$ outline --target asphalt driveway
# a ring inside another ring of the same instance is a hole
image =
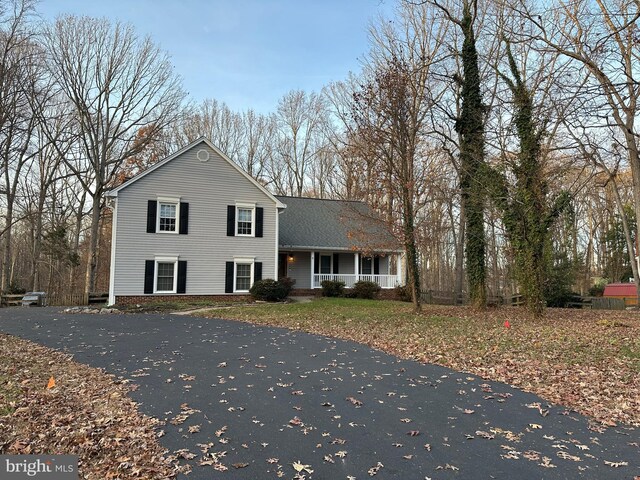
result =
[[[355,343],[275,328],[267,328],[239,322],[169,315],[126,314],[114,315],[62,314],[58,308],[0,309],[0,330],[73,354],[76,360],[132,380],[139,388],[131,394],[145,414],[167,421],[160,441],[171,451],[181,451],[193,468],[190,479],[230,478],[235,479],[305,478],[310,479],[409,479],[633,479],[640,474],[640,430],[624,426],[602,430],[588,419],[508,386],[436,366],[405,361]]]

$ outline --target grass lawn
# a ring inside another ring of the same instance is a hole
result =
[[[0,334],[0,454],[54,454],[59,453],[79,455],[79,467],[81,478],[100,480],[107,478],[126,478],[163,479],[175,477],[176,468],[165,455],[165,450],[159,445],[155,431],[156,421],[139,413],[135,404],[127,395],[131,388],[99,370],[72,361],[68,355],[12,336]],[[56,385],[48,383],[52,376]]]
[[[508,307],[480,312],[467,307],[425,306],[421,314],[413,314],[411,304],[387,301],[323,298],[310,303],[272,304],[216,310],[208,313],[210,317],[241,320],[259,324],[279,326],[356,341],[402,357],[442,365],[481,376],[489,380],[505,382],[536,394],[547,400],[594,417],[602,423],[610,425],[621,422],[640,426],[640,312],[549,309],[544,320],[531,320],[520,309]],[[504,326],[508,319],[510,328]]]

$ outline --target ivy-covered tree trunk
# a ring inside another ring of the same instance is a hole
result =
[[[481,180],[481,173],[485,155],[484,146],[485,139],[484,108],[482,101],[477,49],[473,23],[474,17],[469,1],[464,1],[463,16],[459,24],[462,30],[464,38],[461,58],[463,67],[461,115],[455,126],[460,138],[461,191],[463,208],[465,212],[465,244],[466,262],[470,301],[475,307],[484,307],[486,303],[485,237],[484,226],[485,188]]]
[[[494,182],[493,198],[497,205],[503,212],[503,220],[515,257],[515,266],[516,276],[525,300],[525,307],[536,317],[543,316],[545,305],[545,281],[549,256],[545,251],[549,243],[549,231],[555,220],[568,203],[568,196],[562,194],[551,207],[547,199],[548,189],[543,168],[541,149],[541,140],[544,130],[538,128],[534,117],[533,94],[523,81],[507,42],[506,52],[512,78],[500,75],[511,90],[514,106],[514,122],[520,146],[517,161],[513,163],[512,170],[515,181],[513,188],[509,190],[505,176],[491,169],[484,175],[488,182]]]

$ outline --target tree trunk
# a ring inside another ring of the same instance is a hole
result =
[[[72,251],[79,259],[79,254],[80,236],[82,231],[83,213],[84,207],[86,200],[86,192],[83,193],[77,206],[77,211],[75,215],[75,228],[73,234]],[[69,273],[69,285],[73,294],[77,292],[75,288],[77,284],[76,279],[78,275],[78,262],[74,263]]]
[[[464,205],[466,222],[466,259],[470,301],[477,308],[484,308],[486,304],[486,280],[484,223],[485,195],[484,186],[480,176],[484,162],[485,127],[484,122],[485,109],[482,100],[478,59],[474,26],[474,17],[469,0],[465,0],[463,7],[463,17],[460,24],[464,38],[461,57],[464,75],[462,90],[462,110],[456,126],[460,139],[460,154],[462,201]]]
[[[101,210],[101,193],[97,193],[92,196],[93,201],[91,218],[90,243],[87,258],[87,264],[86,279],[84,293],[87,294],[94,292],[95,288],[97,265],[97,256]]]
[[[42,215],[44,208],[46,190],[42,187],[39,192],[38,202],[38,206],[34,229],[33,248],[31,263],[31,277],[30,282],[32,291],[39,291],[40,285],[39,264],[42,246],[42,230],[43,226]]]
[[[420,279],[418,265],[417,249],[415,240],[414,223],[413,198],[412,192],[408,191],[408,189],[404,188],[403,195],[404,216],[403,220],[404,226],[404,244],[406,256],[406,263],[408,279],[408,286],[410,289],[415,312],[419,312],[421,309],[420,286]]]
[[[3,252],[2,256],[3,260],[2,271],[2,292],[6,292],[10,288],[11,278],[12,243],[13,217],[13,199],[8,194],[7,199],[7,203],[5,217],[5,231],[3,235]]]
[[[464,271],[464,255],[465,233],[465,221],[466,223],[464,204],[461,203],[460,210],[459,232],[456,244],[455,276],[454,294],[456,298],[455,304],[462,300],[463,293]]]
[[[615,202],[620,214],[628,252],[638,299],[640,301],[640,278],[638,270],[638,266],[635,254],[635,250],[632,235],[624,210],[624,206],[614,178],[611,177]],[[640,303],[636,305],[640,308]]]

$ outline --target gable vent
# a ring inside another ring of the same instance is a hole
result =
[[[208,161],[210,156],[209,151],[204,149],[200,149],[197,153],[196,155],[199,161],[203,162],[207,162]]]

